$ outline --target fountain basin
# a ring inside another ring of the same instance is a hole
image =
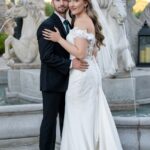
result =
[[[14,70],[10,69],[8,72],[8,87],[6,91],[6,98],[10,99],[6,106],[0,106],[0,126],[1,124],[0,133],[0,150],[38,150],[38,146],[39,132],[42,116],[42,104],[40,104],[41,100],[41,93],[39,89],[39,69],[22,69],[18,70],[14,69]],[[145,72],[141,74],[132,80],[128,78],[104,79],[104,87],[106,95],[108,98],[109,103],[116,104],[132,102],[132,105],[135,99],[138,104],[147,103],[150,101],[146,100],[150,97],[148,92],[149,88],[149,80],[150,75]],[[114,117],[119,134],[121,141],[124,150],[150,150],[150,144],[149,140],[150,134],[150,117],[149,113],[145,115],[139,115],[136,117],[132,114],[133,115],[118,114],[114,111]],[[33,102],[29,104],[20,104],[22,105],[16,104],[10,105],[11,98],[15,99],[20,98],[27,99],[27,102]],[[57,128],[57,147],[59,147],[59,142],[60,140],[58,126]],[[128,88],[131,81],[134,88],[129,90]],[[143,84],[143,86],[148,88],[142,89],[142,85]],[[137,87],[137,83],[141,86]],[[144,91],[145,95],[141,93]],[[144,78],[146,73],[146,79]],[[145,100],[141,101],[141,98]],[[120,87],[123,88],[121,91]]]
[[[115,120],[118,130],[122,145],[123,145],[123,150],[149,150],[150,148],[150,144],[149,140],[150,134],[150,117],[115,117]]]
[[[42,104],[25,104],[21,105],[0,106],[0,122],[1,126],[0,131],[0,150],[18,150],[19,148],[22,150],[38,150],[38,143],[39,132],[42,116]],[[150,117],[127,117],[115,116],[114,118],[117,126],[122,145],[124,150],[149,150],[150,146],[149,138],[150,136]],[[58,126],[57,127],[57,147],[59,147],[59,142],[60,140]]]
[[[103,86],[104,92],[106,96],[109,103],[113,104],[114,103],[117,107],[117,104],[134,104],[135,102],[138,104],[145,104],[150,103],[150,69],[148,68],[136,68],[136,69],[129,73],[118,73],[118,75],[116,75],[116,78],[112,79],[107,78],[103,80]]]
[[[17,138],[37,136],[39,135],[37,131],[39,131],[39,126],[41,122],[42,114],[42,104],[27,104],[23,105],[14,105],[4,106],[0,106],[0,126],[1,124],[0,131],[0,139],[10,139]]]
[[[31,150],[39,148],[38,147],[38,142],[39,130],[41,122],[42,114],[42,104],[25,104],[21,105],[14,105],[4,106],[0,106],[0,150],[17,150],[19,149],[24,150],[30,148],[28,149],[34,148]]]
[[[0,150],[20,150],[18,149],[25,150],[38,150],[39,138],[39,134],[42,117],[42,104],[24,104],[20,105],[16,105],[0,106]],[[57,142],[58,144],[60,140],[59,128],[57,125]],[[55,145],[59,148],[59,144]]]
[[[137,68],[130,74],[123,74],[123,77],[120,76],[122,75],[118,75],[117,78],[113,79],[108,79],[110,78],[103,79],[103,89],[109,103],[113,105],[114,103],[116,106],[116,108],[122,106],[132,107],[133,109],[133,104],[135,104],[135,100],[137,104],[143,104],[150,103],[150,75],[149,70],[145,69],[146,68],[141,69]],[[32,102],[41,102],[42,98],[40,90],[40,69],[19,69],[13,68],[15,69],[9,69],[8,72],[8,87],[6,90],[6,97],[10,98],[14,98],[18,97],[24,99],[26,99]]]

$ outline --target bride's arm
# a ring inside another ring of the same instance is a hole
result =
[[[83,59],[85,58],[87,54],[87,50],[86,50],[88,46],[88,41],[84,38],[80,38],[78,37],[74,39],[74,44],[72,44],[61,37],[61,36],[57,28],[55,28],[56,30],[56,32],[50,31],[52,30],[45,29],[43,32],[44,38],[47,40],[54,41],[52,42],[57,42],[67,51],[72,55],[76,57],[76,58]]]
[[[79,37],[75,38],[74,43],[74,45],[66,41],[65,39],[61,38],[58,42],[60,45],[64,47],[64,49],[65,49],[71,54],[76,57],[80,59],[84,59],[86,57],[87,53],[86,48],[87,50],[88,43],[87,45],[87,40],[82,38],[77,38]]]

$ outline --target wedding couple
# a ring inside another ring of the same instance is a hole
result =
[[[102,33],[102,28],[97,18],[96,12],[94,11],[93,6],[98,1],[94,0],[51,0],[55,10],[54,14],[41,24],[38,30],[37,35],[39,46],[41,62],[41,73],[40,80],[43,99],[43,118],[40,131],[40,150],[55,150],[56,128],[56,118],[59,113],[59,119],[61,135],[62,136],[60,150],[122,150],[122,148],[115,124],[106,99],[102,89],[101,74],[100,70],[95,59],[97,50],[103,45],[104,37]],[[66,19],[66,13],[69,9],[73,18],[73,28]]]

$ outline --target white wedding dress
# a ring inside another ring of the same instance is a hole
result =
[[[101,74],[94,56],[92,56],[92,52],[94,48],[95,40],[95,36],[91,33],[89,33],[85,30],[76,27],[71,30],[66,39],[73,44],[74,43],[74,39],[78,37],[87,39],[89,43],[88,51],[88,55],[85,60],[89,63],[89,68],[84,72],[77,70],[72,69],[70,72],[69,82],[68,89],[66,95],[65,117],[64,122],[64,127],[62,137],[61,146],[60,150],[122,150],[122,147],[120,141],[114,121],[112,116],[106,99],[102,89]],[[70,57],[73,58],[73,56]]]

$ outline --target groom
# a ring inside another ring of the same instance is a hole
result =
[[[69,53],[67,52],[57,43],[50,41],[44,39],[42,33],[43,30],[46,29],[54,30],[54,27],[58,27],[59,31],[63,38],[65,38],[68,33],[71,26],[67,20],[65,19],[66,17],[66,13],[68,9],[68,4],[69,4],[68,0],[52,0],[52,3],[54,7],[54,14],[42,23],[39,28],[37,32],[37,36],[39,47],[41,62],[40,86],[41,92],[42,90],[43,104],[43,119],[41,124],[40,133],[40,150],[54,150],[55,148],[56,132],[56,120],[58,113],[59,115],[60,131],[62,133],[64,115],[65,97],[65,93],[67,89],[69,76],[69,72],[70,68],[78,69],[79,70],[83,71],[87,69],[88,65],[86,62],[78,60],[79,59],[73,59],[72,62],[69,58]]]

